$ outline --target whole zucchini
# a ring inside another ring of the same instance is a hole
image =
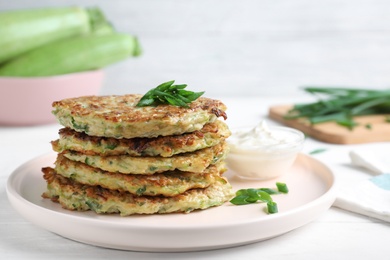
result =
[[[68,38],[74,36],[84,35],[90,33],[91,29],[91,23],[88,10],[80,7],[63,7],[59,8],[51,8],[31,9],[10,11],[0,12],[0,63],[40,46],[50,42]]]
[[[137,38],[127,34],[118,33],[102,34],[98,34],[72,38],[48,44],[30,51],[19,57],[4,64],[0,68],[0,76],[19,76],[24,77],[47,76],[57,75],[83,71],[101,68],[121,60],[123,60],[131,56],[138,56],[141,52]]]

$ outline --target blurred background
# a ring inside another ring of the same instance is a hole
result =
[[[79,6],[99,6],[118,31],[133,34],[139,38],[144,54],[137,58],[131,58],[107,67],[103,94],[143,93],[158,84],[173,79],[178,83],[186,83],[191,90],[205,90],[208,96],[281,96],[302,95],[300,87],[308,85],[385,88],[390,85],[390,2],[386,0],[328,0],[322,1],[300,0],[189,0],[185,1],[173,0],[114,0],[108,1],[100,0],[22,0],[8,1],[2,0],[0,4],[0,11],[25,8],[78,5]]]

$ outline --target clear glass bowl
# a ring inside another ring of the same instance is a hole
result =
[[[247,144],[245,145],[241,145],[236,142],[232,143],[228,140],[230,151],[227,157],[227,162],[228,168],[234,172],[238,176],[244,179],[257,180],[266,180],[276,178],[287,172],[294,162],[298,154],[302,149],[304,141],[304,135],[301,131],[288,127],[272,126],[267,129],[276,136],[282,136],[286,137],[279,143],[270,143],[265,140],[255,140],[259,137],[253,137],[253,146]],[[234,130],[231,139],[235,138]]]

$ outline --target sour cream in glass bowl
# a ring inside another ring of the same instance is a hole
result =
[[[300,131],[289,127],[273,126],[268,126],[264,120],[255,127],[251,129],[247,128],[240,129],[236,131],[232,131],[232,136],[228,138],[230,152],[227,158],[227,162],[228,168],[232,170],[236,175],[244,179],[257,180],[266,180],[276,178],[287,172],[294,162],[298,154],[302,149],[304,141],[304,134]]]

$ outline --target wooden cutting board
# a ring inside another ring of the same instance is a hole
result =
[[[309,136],[324,142],[336,144],[354,144],[374,142],[390,141],[390,123],[386,121],[386,115],[382,115],[362,116],[356,117],[355,121],[359,123],[352,131],[333,122],[329,122],[312,125],[305,119],[301,119],[287,120],[283,117],[292,106],[290,105],[280,105],[276,106],[270,107],[268,117],[282,123],[287,126],[295,128],[300,130]],[[370,128],[366,126],[370,124]]]

